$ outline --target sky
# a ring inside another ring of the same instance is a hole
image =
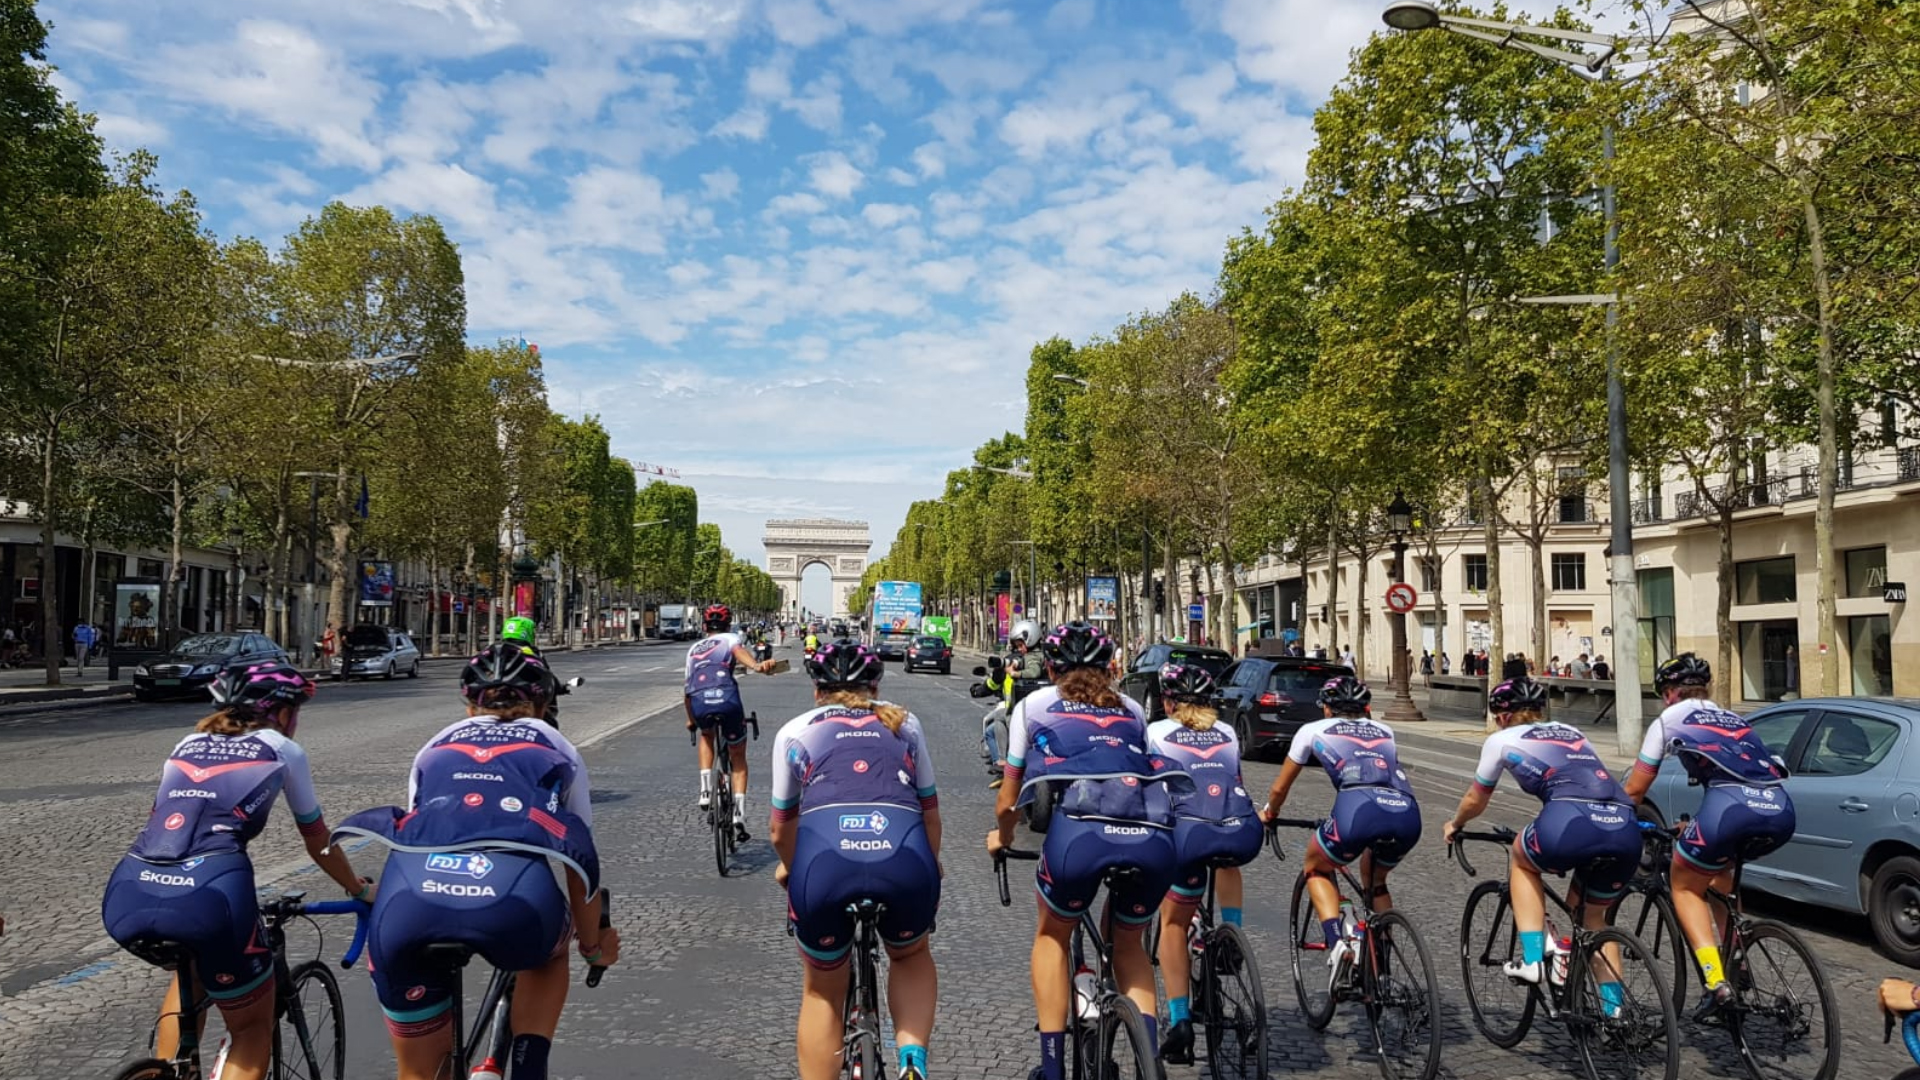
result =
[[[1024,373],[1031,346],[1056,335],[1080,342],[1184,292],[1211,289],[1226,242],[1301,179],[1312,140],[1311,115],[1380,20],[1378,0],[302,0],[42,0],[61,90],[93,114],[111,148],[155,150],[165,185],[192,189],[216,233],[278,240],[332,198],[436,216],[461,247],[473,341],[522,336],[542,346],[554,409],[602,418],[621,456],[677,470],[735,552],[759,561],[766,518],[826,516],[869,520],[879,557],[914,499],[934,497],[980,442],[1023,424]]]

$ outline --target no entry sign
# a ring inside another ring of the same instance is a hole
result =
[[[1419,597],[1417,592],[1411,584],[1399,581],[1389,587],[1385,595],[1386,606],[1394,613],[1403,614],[1411,612],[1417,605]]]

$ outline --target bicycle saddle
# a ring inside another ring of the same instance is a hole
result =
[[[428,960],[457,970],[465,967],[477,952],[473,947],[465,944],[446,942],[428,944],[421,950]]]
[[[1117,866],[1107,869],[1103,876],[1104,883],[1111,889],[1122,888],[1135,883],[1144,875],[1140,868],[1131,866]]]
[[[191,952],[188,946],[180,942],[164,939],[137,939],[125,946],[130,953],[147,962],[167,970],[176,970],[190,959]]]

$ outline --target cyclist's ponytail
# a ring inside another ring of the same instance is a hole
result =
[[[275,726],[279,710],[263,715],[240,709],[223,708],[202,718],[195,726],[195,732],[229,737],[242,735],[252,731]]]
[[[1209,730],[1218,722],[1218,710],[1210,706],[1187,702],[1168,702],[1168,713],[1175,721],[1192,730]]]
[[[898,734],[908,715],[904,708],[894,703],[875,700],[859,692],[848,690],[822,691],[816,699],[822,704],[838,706],[871,712],[886,726],[891,733]]]
[[[1060,674],[1055,683],[1056,689],[1064,700],[1086,703],[1099,708],[1119,708],[1123,701],[1113,687],[1111,679],[1103,668],[1087,667],[1077,667]]]

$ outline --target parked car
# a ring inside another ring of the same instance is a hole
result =
[[[915,637],[907,648],[903,669],[909,673],[922,668],[935,670],[944,675],[951,674],[952,650],[944,638],[931,635],[921,635]]]
[[[1255,656],[1240,660],[1217,677],[1220,689],[1219,706],[1222,720],[1232,725],[1248,757],[1277,745],[1283,752],[1303,724],[1323,718],[1317,696],[1327,680],[1354,674],[1346,665],[1310,658],[1279,656]]]
[[[1147,647],[1129,664],[1121,682],[1121,691],[1143,705],[1148,711],[1150,721],[1163,718],[1165,713],[1158,691],[1159,668],[1170,662],[1199,665],[1212,673],[1216,679],[1233,663],[1233,657],[1226,651],[1212,647],[1171,643],[1159,643]]]
[[[1842,697],[1793,700],[1763,708],[1747,718],[1758,738],[1787,764],[1791,777],[1784,783],[1796,809],[1797,831],[1783,848],[1745,867],[1745,884],[1788,899],[1867,916],[1877,944],[1891,957],[1909,966],[1920,966],[1920,831],[1914,824],[1920,803],[1920,699]],[[1665,823],[1696,812],[1703,791],[1690,785],[1679,760],[1667,758],[1646,799],[1650,810]]]
[[[377,676],[389,679],[403,673],[412,678],[418,676],[421,654],[407,633],[390,627],[368,624],[353,626],[346,634],[341,652],[332,662],[334,676],[344,679],[354,677],[370,678]]]
[[[135,667],[133,674],[133,695],[137,700],[148,701],[163,697],[182,697],[204,695],[218,674],[228,666],[273,661],[288,662],[287,654],[263,634],[247,632],[194,635],[182,640],[166,655]]]

